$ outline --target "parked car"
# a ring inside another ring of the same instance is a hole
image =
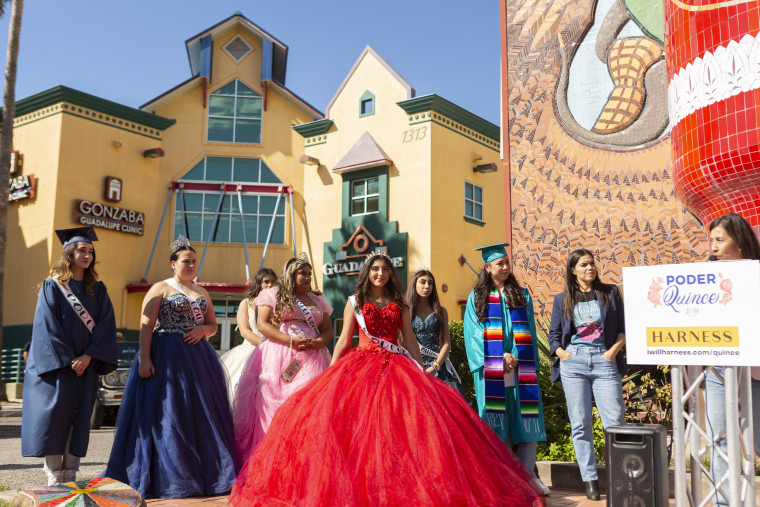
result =
[[[140,345],[136,342],[117,342],[118,356],[118,364],[117,369],[110,373],[99,376],[99,385],[91,419],[91,428],[94,429],[100,428],[106,415],[115,416],[118,411],[123,396],[123,392],[129,373],[130,368],[137,355]]]

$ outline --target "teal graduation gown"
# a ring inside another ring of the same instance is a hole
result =
[[[538,417],[530,418],[523,418],[520,413],[519,391],[517,387],[505,387],[506,407],[505,418],[506,426],[495,427],[489,422],[491,426],[504,441],[511,445],[523,442],[546,441],[544,422],[543,404],[539,404],[539,412]],[[468,298],[464,320],[464,338],[470,371],[473,375],[479,415],[487,421],[485,402],[483,323],[479,321],[475,308],[475,294],[473,290]],[[504,298],[501,297],[501,307],[504,351],[517,356],[517,349],[512,332],[512,325]],[[536,372],[539,372],[540,364],[534,318],[532,299],[528,290],[523,288],[523,292],[526,302],[527,315],[533,344]]]
[[[67,439],[70,435],[69,453],[82,457],[86,455],[89,440],[90,420],[98,384],[98,376],[115,370],[117,363],[116,331],[113,307],[104,284],[95,282],[92,295],[87,293],[82,282],[70,281],[69,285],[96,323],[91,333],[71,307],[52,278],[43,282],[39,293],[33,326],[31,347],[25,369],[21,435],[22,441],[22,455],[26,457],[64,454]],[[73,359],[86,353],[93,358],[82,376],[77,377],[70,365]]]

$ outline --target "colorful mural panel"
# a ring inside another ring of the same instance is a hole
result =
[[[519,280],[530,288],[536,300],[539,319],[549,323],[552,296],[563,289],[566,256],[572,249],[585,247],[596,253],[604,281],[620,283],[622,266],[694,262],[707,258],[705,234],[698,220],[682,205],[675,193],[672,171],[662,24],[650,11],[659,2],[608,0],[512,0],[503,4],[502,39],[506,77],[502,100],[505,167],[509,166],[511,193],[511,225],[515,271]]]
[[[679,0],[665,1],[665,36],[668,47],[669,106],[672,129],[674,176],[677,192],[690,209],[706,223],[729,211],[739,213],[760,233],[760,109],[760,4],[758,0],[722,2],[701,0],[685,3]]]

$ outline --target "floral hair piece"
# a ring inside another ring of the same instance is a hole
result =
[[[191,246],[189,240],[185,237],[180,235],[179,237],[170,243],[170,253],[173,254],[183,248],[189,247]]]

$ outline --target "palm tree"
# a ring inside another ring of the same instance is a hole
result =
[[[23,0],[0,0],[0,17],[4,15],[6,6],[11,3],[11,16],[10,20],[5,77],[5,90],[2,123],[2,131],[0,135],[0,354],[2,350],[3,336],[3,306],[4,268],[6,245],[7,215],[10,185],[4,183],[10,179],[10,167],[11,153],[13,149],[13,122],[15,115],[15,86],[21,22],[23,7]],[[0,376],[0,396],[4,397],[2,378]]]

